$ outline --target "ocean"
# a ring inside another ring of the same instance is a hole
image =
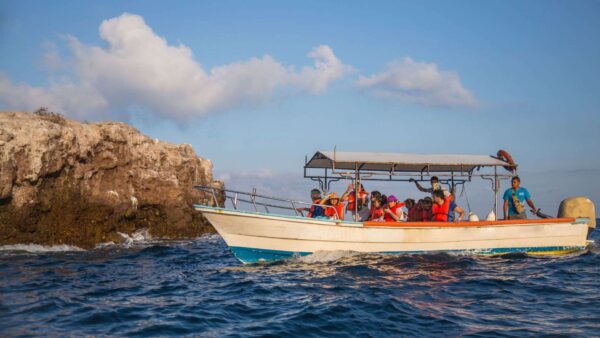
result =
[[[389,255],[358,254],[350,252],[328,252],[262,265],[242,266],[217,234],[186,241],[155,241],[143,232],[118,245],[108,244],[86,251],[70,246],[45,247],[33,245],[0,246],[0,337],[56,336],[171,336],[231,337],[278,336],[320,337],[461,336],[493,337],[504,336],[600,336],[600,248],[597,243],[585,252],[565,256],[543,257],[514,254],[495,257],[449,254]],[[591,237],[600,243],[599,230]]]

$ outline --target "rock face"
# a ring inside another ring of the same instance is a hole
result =
[[[146,227],[152,236],[168,238],[190,238],[214,230],[191,206],[208,197],[193,189],[193,185],[206,185],[212,183],[212,165],[210,161],[198,157],[190,145],[174,145],[149,138],[127,124],[110,122],[87,124],[66,119],[59,115],[45,113],[41,114],[2,112],[0,116],[0,244],[30,243],[43,244],[71,244],[86,248],[92,247],[99,243],[120,240],[119,232],[130,233]]]

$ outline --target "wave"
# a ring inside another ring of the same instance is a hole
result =
[[[345,258],[353,257],[358,255],[365,254],[359,252],[347,250],[337,250],[333,251],[317,251],[311,254],[304,256],[300,256],[295,259],[296,261],[304,263],[320,263],[336,261]]]
[[[50,246],[34,244],[16,244],[12,245],[6,245],[0,246],[0,251],[21,251],[33,253],[58,252],[81,251],[85,251],[85,250],[76,246],[63,244],[61,245],[50,245]]]
[[[149,232],[148,229],[140,229],[129,235],[124,233],[118,232],[118,234],[122,237],[124,241],[123,244],[127,245],[131,245],[137,243],[141,243],[148,242],[152,240],[152,237]]]

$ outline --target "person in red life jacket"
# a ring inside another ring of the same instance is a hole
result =
[[[331,206],[329,207],[325,207],[324,215],[332,219],[336,219],[343,220],[344,218],[344,203],[340,201],[340,198],[336,192],[331,192],[326,198],[321,201],[321,205]]]
[[[431,221],[432,215],[432,208],[433,202],[431,198],[429,197],[425,197],[422,201],[421,208],[419,212],[418,219],[419,217],[420,221],[426,222]]]
[[[307,211],[307,217],[310,218],[315,218],[324,216],[324,212],[323,207],[320,206],[321,200],[321,193],[319,189],[312,189],[311,192],[311,198],[312,204],[310,208],[296,208],[297,211]]]
[[[344,194],[342,195],[341,200],[347,203],[347,210],[350,211],[355,221],[359,219],[357,216],[357,209],[359,213],[364,208],[362,207],[368,204],[368,198],[369,194],[364,188],[362,184],[359,185],[358,194],[358,200],[354,189],[354,184],[350,184]],[[357,199],[359,203],[356,203]]]
[[[433,192],[434,198],[433,196],[432,215],[432,221],[443,222],[448,222],[448,217],[450,210],[450,203],[452,199],[449,197],[445,197],[443,190],[436,190]]]
[[[408,222],[412,222],[416,221],[417,205],[414,199],[409,198],[404,201],[406,209],[407,220]]]
[[[384,211],[383,207],[384,205],[383,201],[383,197],[381,194],[375,195],[375,191],[372,196],[371,201],[372,205],[370,214],[369,221],[382,222],[384,221]]]
[[[384,222],[401,222],[404,217],[404,213],[401,206],[404,206],[404,203],[400,203],[394,195],[390,195],[387,199],[387,204],[383,207],[384,213]]]

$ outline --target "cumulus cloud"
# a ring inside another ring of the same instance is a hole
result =
[[[0,99],[13,108],[28,110],[43,106],[79,117],[107,112],[122,112],[134,107],[142,107],[164,117],[182,119],[247,105],[257,105],[267,102],[281,92],[319,94],[323,93],[335,82],[350,72],[351,68],[340,61],[329,46],[323,45],[317,47],[307,54],[315,63],[296,72],[293,66],[284,65],[268,55],[221,66],[206,70],[194,58],[191,49],[184,45],[171,45],[150,28],[141,16],[126,13],[118,17],[103,21],[99,29],[100,37],[107,43],[106,47],[85,45],[72,36],[67,38],[71,56],[68,67],[53,50],[45,55],[47,62],[69,68],[67,73],[58,80],[51,78],[47,87],[33,87],[26,84],[14,84],[5,77],[0,77]]]
[[[356,83],[358,87],[379,96],[387,98],[430,106],[442,106],[446,107],[457,106],[475,107],[479,103],[471,92],[464,88],[457,73],[452,71],[439,70],[435,63],[417,62],[408,57],[401,62],[394,62],[388,65],[385,71],[366,77],[361,75]]]

